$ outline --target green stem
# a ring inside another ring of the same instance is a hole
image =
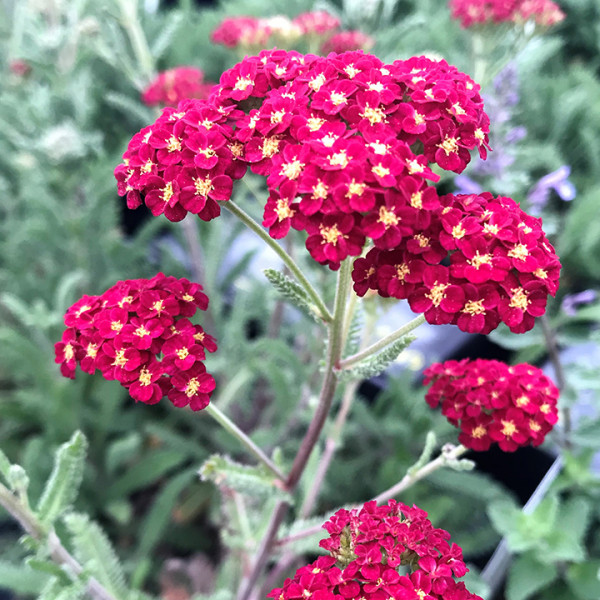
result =
[[[371,356],[409,333],[425,322],[425,316],[421,314],[411,321],[395,331],[363,350],[355,354],[340,361],[339,366],[340,369],[346,369]]]
[[[331,322],[333,318],[322,299],[295,262],[283,248],[273,239],[268,234],[253,218],[232,201],[230,200],[221,204],[226,208],[255,233],[277,254],[302,286],[313,302],[318,310],[320,318],[327,323]]]
[[[84,570],[80,563],[73,557],[63,545],[53,529],[47,532],[35,515],[22,501],[0,482],[0,503],[6,510],[33,539],[46,544],[50,558],[60,566],[66,566],[76,579],[82,576]],[[99,600],[116,600],[112,594],[93,577],[87,577],[86,591],[90,597]]]
[[[138,63],[144,81],[144,85],[151,81],[154,75],[155,69],[154,61],[145,36],[140,24],[137,14],[137,8],[138,4],[137,0],[118,0],[121,11],[122,24],[128,35],[133,51]]]
[[[333,400],[337,384],[335,369],[342,352],[342,340],[344,317],[349,286],[351,279],[350,275],[352,266],[351,258],[342,262],[338,275],[335,298],[333,319],[328,326],[328,343],[327,360],[317,408],[295,458],[286,483],[286,488],[290,493],[294,492],[303,473],[309,458],[320,436]],[[268,561],[272,548],[275,543],[278,530],[289,508],[289,504],[284,500],[280,500],[273,510],[267,531],[256,553],[255,561],[251,572],[243,579],[238,590],[237,600],[247,600],[252,597],[253,591],[263,569]]]
[[[376,496],[373,500],[380,504],[396,496],[414,484],[442,467],[446,466],[450,463],[457,461],[457,459],[469,450],[463,445],[454,446],[448,445],[443,447],[440,455],[416,471],[409,470],[402,480],[393,486]]]
[[[286,476],[283,473],[267,455],[253,442],[249,436],[245,433],[230,419],[216,407],[214,403],[209,403],[204,411],[217,421],[221,426],[233,436],[240,441],[243,446],[263,464],[282,482],[286,480]]]

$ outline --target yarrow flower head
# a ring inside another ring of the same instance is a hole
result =
[[[552,381],[539,369],[526,363],[510,366],[498,361],[480,359],[472,361],[466,359],[461,361],[449,361],[435,364],[425,370],[425,385],[432,384],[426,395],[426,400],[433,409],[441,404],[442,414],[454,425],[460,428],[459,441],[468,448],[479,451],[487,451],[494,442],[503,450],[509,452],[526,445],[538,446],[543,442],[546,435],[558,421],[557,403],[559,391]]]
[[[375,40],[370,36],[358,30],[341,31],[333,35],[322,45],[321,50],[324,54],[331,52],[340,53],[357,50],[369,50],[374,46]]]
[[[245,59],[223,74],[207,101],[193,100],[183,102],[175,109],[166,109],[156,122],[135,135],[115,172],[120,195],[126,195],[128,206],[135,209],[143,200],[155,215],[164,214],[172,221],[180,220],[190,211],[206,221],[220,214],[219,202],[230,199],[233,180],[242,177],[247,167],[266,178],[269,195],[264,207],[263,224],[273,238],[283,238],[292,228],[306,232],[306,248],[316,261],[336,271],[344,259],[361,255],[368,239],[374,248],[364,257],[355,260],[353,278],[359,296],[371,288],[384,297],[406,298],[414,311],[423,313],[431,324],[455,323],[464,331],[488,333],[503,321],[515,332],[527,331],[545,310],[547,294],[556,294],[560,264],[538,221],[521,211],[513,200],[488,194],[440,197],[428,181],[438,181],[431,165],[459,173],[466,167],[475,148],[483,159],[487,153],[489,125],[477,83],[442,60],[417,57],[386,65],[374,56],[358,51],[321,57],[271,49]]]
[[[55,345],[56,361],[65,377],[74,378],[77,365],[85,372],[92,374],[98,370],[106,380],[118,380],[134,400],[154,405],[166,395],[175,406],[189,406],[193,411],[206,407],[216,383],[204,366],[205,353],[217,350],[215,341],[201,326],[190,321],[198,309],[206,310],[209,301],[199,284],[159,273],[150,280],[141,279],[120,281],[99,296],[85,296],[67,310],[64,320],[67,327],[60,342]]]
[[[521,24],[531,20],[537,25],[543,27],[549,27],[564,20],[565,15],[557,4],[551,0],[450,0],[450,6],[452,17],[460,21],[462,27],[467,28],[478,25],[482,25],[491,23],[496,24],[507,22]]]
[[[160,72],[142,93],[142,101],[149,106],[159,105],[164,106],[176,106],[182,100],[193,98],[203,99],[208,97],[210,91],[214,84],[209,82],[204,82],[204,74],[202,70],[192,67],[181,66],[166,71]]]
[[[444,530],[434,528],[425,511],[391,500],[386,505],[378,506],[375,501],[368,502],[360,509],[340,510],[323,526],[330,536],[319,543],[329,554],[298,570],[294,577],[285,581],[283,587],[272,590],[267,596],[279,600],[310,598],[325,600],[352,599],[371,600],[385,600],[392,598],[399,600],[439,600],[443,599],[462,600],[482,600],[477,596],[469,592],[462,583],[455,580],[464,576],[467,571],[460,546],[449,542],[450,534]]]

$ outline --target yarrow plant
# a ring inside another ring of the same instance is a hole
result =
[[[552,381],[539,369],[529,364],[521,364],[510,366],[498,361],[480,359],[472,361],[466,359],[462,361],[449,361],[431,366],[425,370],[425,384],[432,384],[426,395],[426,400],[433,409],[441,404],[442,414],[454,425],[460,428],[459,441],[468,448],[479,451],[487,451],[494,442],[504,451],[512,452],[525,445],[539,446],[543,441],[546,435],[558,421],[557,403],[559,391]]]
[[[331,53],[326,57],[281,50],[265,50],[226,71],[207,99],[184,99],[175,107],[166,107],[156,121],[133,136],[115,172],[118,190],[132,209],[145,203],[153,214],[177,222],[190,213],[210,222],[226,207],[281,257],[295,281],[275,271],[266,272],[270,282],[287,298],[312,314],[327,331],[327,348],[322,385],[313,417],[287,473],[209,400],[216,383],[204,366],[205,352],[217,350],[215,340],[191,320],[197,309],[206,310],[208,300],[199,284],[159,274],[151,280],[121,281],[100,296],[85,296],[66,312],[64,337],[56,346],[56,360],[66,377],[74,377],[76,367],[120,382],[134,399],[153,405],[166,395],[175,406],[188,406],[211,415],[262,463],[258,473],[221,457],[209,459],[200,473],[221,483],[228,475],[259,478],[261,488],[277,489],[278,497],[270,506],[267,530],[240,583],[237,599],[258,598],[260,582],[291,502],[331,410],[338,383],[380,373],[410,340],[404,336],[425,321],[435,324],[454,323],[463,331],[489,333],[503,321],[515,333],[527,332],[545,311],[547,296],[557,293],[560,263],[538,220],[526,214],[513,199],[488,193],[439,195],[434,185],[441,169],[461,173],[470,161],[472,151],[487,157],[489,123],[476,82],[443,60],[416,57],[387,64],[364,52]],[[478,362],[434,365],[425,374],[434,383],[426,399],[461,428],[461,446],[451,448],[360,509],[338,511],[324,526],[330,535],[320,546],[330,554],[303,568],[268,595],[276,599],[471,600],[479,598],[455,580],[467,572],[459,546],[449,543],[449,533],[433,527],[424,511],[393,501],[378,507],[418,479],[444,465],[466,468],[457,458],[469,448],[484,450],[494,441],[509,452],[526,443],[540,444],[556,420],[557,389],[533,366]],[[356,302],[370,290],[385,298],[406,299],[413,311],[423,314],[380,341],[346,356]],[[337,273],[335,297],[331,310],[290,255],[277,242],[293,229],[304,233],[306,249],[315,262]],[[266,180],[262,227],[231,199],[234,181],[243,178],[248,168]],[[299,513],[301,517],[309,516],[332,456],[325,453]],[[319,33],[333,29],[333,22],[312,13],[297,19],[298,28]],[[344,398],[338,423],[343,424],[348,407]]]
[[[200,69],[194,67],[180,66],[158,73],[153,81],[143,90],[141,98],[144,103],[150,106],[176,106],[181,101],[190,98],[207,99],[214,83],[204,81],[204,72]]]
[[[550,27],[564,20],[565,15],[558,5],[551,0],[450,0],[450,6],[452,17],[460,21],[462,27],[466,28],[488,24],[511,23],[520,25],[532,20],[539,27]]]
[[[247,50],[260,49],[272,43],[280,47],[290,47],[302,38],[311,48],[318,49],[323,53],[370,49],[375,43],[372,37],[358,30],[340,31],[340,20],[325,11],[313,11],[300,14],[291,20],[282,14],[266,18],[259,18],[247,16],[227,17],[211,34],[212,41],[230,48],[237,48]]]
[[[209,301],[199,284],[159,274],[149,280],[128,280],[119,282],[99,296],[85,296],[67,310],[64,321],[67,327],[60,342],[56,344],[56,359],[64,376],[74,379],[77,366],[90,375],[99,370],[106,380],[116,380],[127,389],[133,399],[148,404],[156,404],[166,395],[176,407],[190,406],[193,411],[205,408],[215,387],[215,380],[207,371],[203,363],[206,351],[213,352],[217,349],[215,341],[201,326],[190,321],[198,309],[206,310]]]
[[[374,600],[417,600],[481,600],[479,596],[469,592],[462,582],[456,582],[454,577],[463,577],[468,570],[463,560],[461,547],[449,543],[450,535],[446,530],[434,528],[425,511],[392,500],[379,507],[375,501],[368,502],[359,509],[340,509],[323,526],[330,536],[318,544],[330,554],[298,570],[293,578],[286,580],[282,588],[273,589],[267,596],[278,600],[314,598],[320,600],[355,599]]]

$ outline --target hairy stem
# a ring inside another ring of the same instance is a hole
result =
[[[380,504],[396,496],[411,486],[418,481],[428,476],[442,467],[446,466],[450,463],[457,461],[457,459],[469,450],[463,445],[454,446],[449,444],[442,448],[442,451],[439,456],[415,471],[409,470],[405,476],[398,483],[376,496],[373,500]]]
[[[66,566],[77,577],[81,575],[84,569],[62,544],[53,529],[47,532],[30,509],[21,502],[10,490],[0,483],[0,503],[32,538],[47,545],[51,559],[61,566]],[[86,593],[95,600],[118,600],[96,579],[89,576],[86,586]]]
[[[352,266],[352,262],[348,259],[342,262],[338,275],[334,305],[333,319],[328,328],[328,339],[327,358],[324,377],[321,388],[318,405],[312,420],[298,450],[286,482],[286,487],[290,494],[294,492],[303,473],[309,458],[319,438],[332,404],[337,384],[337,378],[335,370],[341,356],[344,319]],[[274,510],[265,535],[257,552],[255,562],[251,571],[248,576],[244,578],[238,590],[237,600],[246,600],[253,596],[253,590],[268,560],[280,526],[289,508],[289,504],[284,501],[279,501]]]
[[[245,433],[230,419],[213,404],[215,403],[209,403],[204,411],[217,421],[225,430],[233,436],[256,458],[263,464],[282,482],[286,481],[286,476],[264,452],[260,447],[255,444],[249,436]]]
[[[357,353],[340,361],[339,366],[342,369],[346,369],[375,354],[409,333],[425,322],[425,316],[421,314],[411,321],[383,338],[377,342]]]
[[[322,299],[295,262],[279,243],[272,239],[264,229],[254,219],[232,201],[230,200],[221,204],[233,214],[264,241],[281,259],[301,285],[308,295],[318,310],[320,318],[324,321],[328,323],[332,321],[332,316]]]

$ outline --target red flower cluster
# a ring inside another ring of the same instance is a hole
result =
[[[246,170],[245,164],[238,159],[242,147],[231,139],[233,130],[227,123],[228,110],[220,110],[203,100],[187,100],[180,102],[177,109],[166,107],[154,124],[143,129],[132,138],[123,157],[124,162],[115,169],[119,195],[126,195],[128,208],[137,208],[143,201],[155,216],[163,214],[171,221],[181,221],[189,211],[207,222],[220,214],[220,207],[216,202],[228,200],[231,195],[233,180],[241,178]]]
[[[331,52],[340,53],[362,49],[363,50],[369,50],[374,46],[375,40],[370,36],[358,30],[341,31],[333,35],[322,45],[321,50],[325,55]]]
[[[282,14],[267,18],[259,18],[244,16],[225,19],[211,34],[211,40],[231,48],[238,47],[257,51],[269,45],[283,46],[292,44],[301,37],[308,37],[321,43],[321,52],[326,53],[331,51],[338,52],[344,52],[349,50],[368,49],[374,45],[374,40],[369,36],[359,31],[338,32],[340,21],[325,11],[304,12],[291,20]]]
[[[544,27],[552,26],[564,20],[565,15],[557,4],[551,0],[450,0],[451,13],[453,18],[460,20],[461,26],[466,28],[480,24],[510,22],[519,24],[532,20],[538,25]]]
[[[189,405],[193,410],[200,410],[208,404],[215,382],[204,366],[205,352],[214,352],[217,347],[214,339],[199,326],[190,322],[197,309],[206,310],[209,301],[198,284],[159,273],[150,280],[143,279],[120,281],[99,296],[85,296],[67,310],[64,320],[67,327],[60,342],[55,345],[56,361],[65,377],[74,378],[77,363],[84,372],[92,374],[99,369],[106,380],[118,380],[135,400],[154,405],[165,395],[178,407]]]
[[[494,198],[489,194],[440,198],[426,180],[438,181],[430,165],[460,173],[470,161],[470,151],[476,148],[482,158],[486,157],[489,126],[477,85],[467,76],[445,62],[419,57],[386,65],[374,56],[355,51],[321,57],[272,49],[247,58],[223,74],[207,101],[188,101],[165,111],[156,123],[134,136],[116,172],[120,195],[127,195],[129,207],[137,207],[143,199],[155,215],[164,213],[170,220],[181,220],[189,210],[206,221],[220,214],[217,202],[230,199],[232,180],[242,177],[248,164],[255,173],[265,176],[270,195],[264,208],[263,223],[273,238],[283,238],[291,228],[307,232],[306,247],[315,260],[335,270],[347,256],[359,256],[369,238],[374,247],[365,257],[356,260],[353,275],[356,293],[363,295],[369,288],[386,297],[407,298],[413,310],[424,313],[431,324],[454,323],[467,332],[490,333],[502,320],[515,332],[527,331],[545,310],[547,294],[556,294],[560,264],[538,221],[528,216],[510,198]]]
[[[532,329],[535,317],[544,314],[548,294],[555,295],[558,288],[560,262],[544,234],[540,220],[525,214],[513,200],[502,197],[494,198],[489,192],[478,195],[449,195],[439,198],[440,206],[428,214],[429,220],[414,224],[409,235],[392,249],[386,251],[375,239],[375,247],[364,257],[356,261],[353,275],[356,293],[363,295],[369,289],[375,289],[381,296],[408,300],[412,311],[424,313],[428,322],[435,324],[456,324],[462,331],[487,334],[503,322],[516,334]]]
[[[501,449],[508,452],[515,451],[518,447],[528,445],[538,446],[543,442],[546,435],[558,421],[557,400],[560,392],[550,379],[539,369],[526,363],[510,366],[497,361],[480,359],[472,361],[466,359],[459,362],[455,361],[434,364],[425,371],[425,384],[433,383],[425,398],[432,409],[442,404],[442,412],[449,422],[460,428],[459,441],[468,448],[479,451],[487,450],[496,441]]]
[[[211,41],[232,48],[239,46],[246,47],[264,47],[267,43],[271,31],[265,19],[260,19],[248,16],[226,17],[222,22],[211,34]]]
[[[181,66],[159,73],[157,76],[142,93],[142,101],[146,104],[150,106],[158,105],[175,107],[182,100],[194,98],[203,99],[207,98],[214,83],[208,82],[204,82],[204,74],[202,70],[192,67]]]
[[[340,510],[323,526],[331,536],[319,544],[331,554],[297,570],[294,578],[285,580],[283,587],[272,590],[267,596],[279,600],[313,598],[317,600],[344,600],[349,599],[376,600],[482,600],[465,588],[464,583],[455,581],[454,577],[462,577],[467,571],[460,546],[449,543],[450,534],[444,530],[434,528],[425,511],[391,500],[387,505],[377,506],[375,501],[368,502],[359,510]]]
[[[427,211],[439,205],[435,191],[427,188],[426,179],[438,180],[427,164],[434,161],[444,168],[460,172],[470,160],[469,150],[476,147],[484,157],[488,126],[478,89],[471,79],[443,61],[432,61],[423,57],[385,65],[375,57],[356,51],[324,58],[282,51],[264,51],[259,56],[246,59],[224,74],[209,100],[223,108],[247,106],[249,97],[265,99],[236,122],[235,138],[245,146],[244,156],[254,172],[267,176],[270,197],[265,207],[263,223],[274,238],[284,237],[291,227],[308,232],[307,248],[315,260],[336,270],[343,258],[360,255],[367,237],[377,240],[382,247],[393,248],[412,228],[414,221],[427,219]],[[415,200],[419,196],[425,196],[425,205]],[[409,199],[414,196],[416,205],[412,206]]]

